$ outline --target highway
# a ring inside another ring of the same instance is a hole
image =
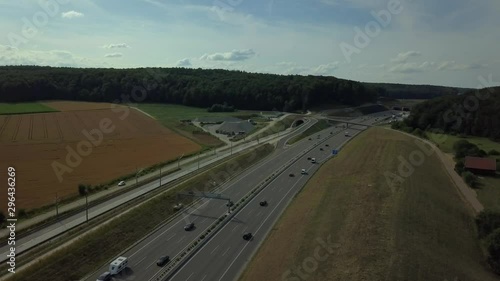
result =
[[[320,133],[321,137],[329,139],[303,156],[281,174],[239,212],[206,244],[183,266],[167,280],[184,281],[194,280],[198,281],[209,280],[236,280],[277,220],[297,192],[304,186],[311,175],[319,168],[318,164],[312,164],[308,157],[314,157],[320,163],[331,157],[331,148],[339,149],[346,141],[360,132],[366,127],[353,125],[350,129],[350,137],[345,137],[342,128],[327,129]],[[358,118],[355,122],[368,125],[381,115],[376,114],[369,117]],[[251,241],[245,241],[241,236],[246,232],[251,232],[254,236]],[[263,207],[258,204],[263,200],[268,200],[268,206]],[[301,168],[308,170],[308,175],[300,175]],[[328,132],[341,132],[332,136]],[[296,177],[290,177],[289,173],[294,173]],[[325,144],[330,144],[327,148]]]
[[[67,231],[77,226],[86,222],[86,214],[84,210],[74,215],[60,220],[60,221],[21,238],[16,241],[16,253],[18,255]],[[90,208],[88,214],[89,220],[117,207],[133,199],[143,195],[159,187],[160,187],[160,180],[157,179],[123,194],[117,196],[107,201]],[[191,173],[198,169],[197,162],[190,165],[183,166],[181,170],[161,178],[162,185],[166,184]],[[201,161],[199,167],[202,168],[229,156],[231,152],[228,150],[224,152],[220,152],[215,156]],[[0,247],[0,262],[6,261],[10,246],[6,243]],[[253,146],[257,146],[257,141],[253,141],[233,148],[232,153],[236,153]],[[260,144],[270,141],[275,136],[269,136],[260,140]],[[311,121],[305,124],[304,128],[315,123],[315,121],[310,119]],[[304,130],[303,128],[299,128],[298,131]]]
[[[172,257],[178,254],[188,245],[205,229],[223,214],[227,212],[226,201],[214,200],[202,200],[203,203],[195,208],[188,210],[183,210],[183,214],[163,226],[148,237],[123,254],[125,256],[129,258],[129,267],[121,274],[113,278],[113,280],[147,280],[156,274],[161,269],[156,266],[156,261],[160,256],[167,255]],[[232,201],[236,202],[263,180],[268,177],[271,173],[279,168],[296,155],[308,147],[312,145],[309,141],[303,141],[289,148],[284,145],[286,140],[301,132],[306,129],[316,121],[307,124],[289,136],[279,141],[275,152],[256,165],[245,171],[238,177],[230,181],[218,188],[218,192],[222,193],[226,196],[230,197]],[[96,280],[97,276],[108,270],[109,264],[105,264],[95,272],[89,275],[83,280]],[[189,222],[195,222],[195,229],[192,231],[186,231],[182,228]],[[235,166],[233,170],[238,169]]]

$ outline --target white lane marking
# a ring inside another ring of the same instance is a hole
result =
[[[182,236],[180,240],[177,240],[179,241],[175,243],[180,243],[185,237],[184,235],[183,238]]]
[[[152,263],[148,266],[145,268],[147,269],[156,263],[154,262]]]
[[[237,228],[241,225],[236,225],[232,230],[231,232],[233,232],[235,229],[236,231],[236,227]]]
[[[191,273],[191,275],[189,275],[189,276],[186,280],[186,281],[190,279],[190,277],[195,273]]]
[[[204,275],[204,277],[199,281],[203,281],[207,276],[208,275]]]
[[[248,215],[250,215],[254,210],[255,209],[250,209],[250,212],[249,210]]]
[[[230,247],[221,255],[223,256],[232,248]]]
[[[172,236],[167,239],[167,241],[171,240],[172,238],[176,236],[176,234],[175,232]]]
[[[261,214],[263,212],[261,211],[260,211],[257,215],[258,218]]]
[[[215,250],[216,251],[218,249],[219,245],[217,245],[211,252],[210,254],[213,254]]]
[[[143,258],[136,263],[134,264],[136,265],[140,264],[146,257]]]
[[[208,219],[206,218],[204,219],[199,223],[202,223]]]

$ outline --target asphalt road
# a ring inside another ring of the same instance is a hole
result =
[[[56,223],[48,226],[42,229],[24,237],[16,240],[16,254],[18,255],[67,231],[81,224],[86,222],[86,213],[83,211],[64,219]],[[133,199],[143,195],[159,187],[161,181],[158,179],[123,194],[117,196],[107,201],[90,208],[88,214],[89,219],[96,217]],[[162,185],[166,184],[178,178],[198,170],[197,162],[190,165],[183,165],[181,170],[162,178]],[[202,168],[229,156],[231,152],[227,151],[219,153],[214,157],[200,161],[199,167]],[[0,262],[6,261],[10,246],[5,243],[0,248]],[[257,142],[252,142],[232,148],[234,154],[249,147],[257,145]],[[271,136],[261,139],[261,144],[268,141],[274,136]]]
[[[113,277],[113,280],[137,280],[144,281],[149,279],[162,269],[156,266],[156,261],[160,256],[167,255],[172,257],[178,254],[187,246],[204,230],[223,214],[227,212],[226,201],[216,200],[202,200],[201,204],[190,209],[182,211],[182,215],[176,218],[159,229],[124,254],[129,260],[129,266],[120,274]],[[278,148],[274,153],[256,165],[245,171],[239,176],[220,187],[218,192],[230,198],[235,202],[242,198],[246,193],[250,191],[260,182],[266,178],[274,171],[278,169],[293,157],[313,144],[308,141],[303,141],[291,147],[285,147],[284,144],[286,140],[300,133],[314,123],[312,122],[287,137],[279,141],[277,146]],[[96,280],[99,275],[108,270],[108,264],[105,264],[95,272],[83,280]],[[195,229],[191,231],[185,231],[182,227],[189,222],[195,222]],[[219,182],[217,175],[214,175],[213,181]],[[233,167],[233,171],[239,168]]]
[[[331,157],[331,148],[339,149],[345,142],[366,128],[353,125],[349,130],[350,137],[345,137],[343,132],[332,136],[327,132],[334,131],[338,132],[345,130],[341,128],[327,129],[319,134],[329,139],[302,157],[281,174],[251,201],[184,265],[168,280],[183,281],[194,280],[198,281],[209,280],[236,280],[277,220],[294,196],[305,184],[311,175],[319,168],[319,164],[314,164],[306,157],[314,157],[320,163]],[[365,116],[352,121],[365,124],[375,123],[375,118],[385,115],[380,113],[369,116]],[[241,236],[246,232],[251,232],[254,236],[251,241],[245,241]],[[263,200],[268,200],[268,206],[263,207],[258,204]],[[300,174],[300,169],[306,169],[309,174],[304,176]],[[290,177],[289,173],[294,173],[296,177]],[[302,145],[303,141],[296,145]],[[328,148],[324,144],[329,144]]]

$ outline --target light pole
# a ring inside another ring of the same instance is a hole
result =
[[[182,154],[178,159],[178,169],[180,169],[180,160],[183,158],[184,154]]]
[[[161,181],[162,177],[161,172],[161,165],[160,167],[160,184],[159,184],[161,187]]]
[[[58,206],[59,202],[58,193],[56,193],[55,203],[56,211],[56,220],[60,219],[58,217]]]
[[[89,218],[88,217],[88,188],[87,188],[85,193],[86,199],[86,222],[88,223]]]
[[[200,153],[202,152],[198,152],[198,157],[197,155],[198,163],[198,170],[200,167]]]
[[[231,145],[231,152],[230,152],[232,156],[232,142],[230,143]]]

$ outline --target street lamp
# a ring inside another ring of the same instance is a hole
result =
[[[183,158],[184,154],[182,154],[178,159],[178,169],[180,169],[180,160]]]

